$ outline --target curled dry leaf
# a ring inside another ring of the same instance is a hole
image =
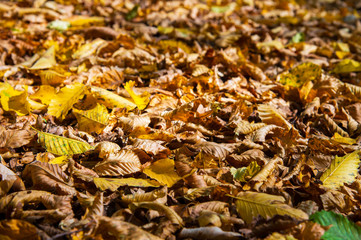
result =
[[[134,210],[137,208],[145,208],[154,210],[159,212],[165,214],[168,219],[173,223],[182,226],[184,225],[183,219],[172,209],[160,203],[152,202],[141,202],[137,203],[131,203],[130,205],[130,209]]]
[[[23,146],[29,144],[34,137],[35,136],[35,132],[31,130],[14,130],[6,129],[2,126],[0,126],[0,147],[5,148],[18,148]]]
[[[76,195],[76,190],[73,186],[71,179],[64,173],[59,165],[55,164],[51,164],[43,162],[36,162],[26,166],[23,172],[23,178],[31,180],[34,189],[43,190],[60,194],[65,195]]]
[[[12,171],[2,164],[0,162],[0,174],[1,178],[0,185],[0,197],[2,197],[7,194],[12,187],[15,189],[20,190],[25,190],[25,187],[23,181]],[[17,185],[14,187],[12,186]]]
[[[132,151],[126,150],[122,150],[116,153],[112,153],[108,154],[105,158],[94,167],[94,169],[99,176],[121,176],[126,175],[140,171],[141,164],[139,159],[137,155]]]

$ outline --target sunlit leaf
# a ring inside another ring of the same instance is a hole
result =
[[[125,108],[129,110],[132,110],[138,106],[134,103],[114,93],[101,88],[92,86],[91,89],[92,94],[97,98],[99,102],[103,104],[107,107],[112,109],[115,108]]]
[[[315,80],[320,78],[322,70],[320,66],[309,62],[305,62],[307,63],[303,63],[292,69],[287,73],[283,73],[278,76],[278,81],[285,85],[287,85],[295,87],[301,87],[306,81],[310,81]]]
[[[14,90],[14,89],[11,85],[7,83],[3,83],[0,90],[0,99],[2,107],[5,111],[12,111],[16,112],[19,116],[27,115],[30,111],[30,103],[29,105],[27,90],[21,91]]]
[[[177,174],[175,171],[174,166],[174,161],[170,159],[166,158],[168,159],[162,159],[157,161],[153,163],[148,167],[143,170],[144,173],[150,177],[167,186],[170,187],[172,186],[181,179]]]
[[[98,25],[103,25],[104,23],[104,19],[103,17],[93,16],[75,15],[74,16],[67,18],[66,18],[61,21],[65,21],[69,23],[73,27],[79,27],[79,28],[87,26]]]
[[[100,46],[106,42],[102,39],[95,39],[94,41],[87,43],[81,46],[77,51],[73,53],[72,57],[76,59],[88,57],[95,53],[99,46]]]
[[[147,179],[126,178],[94,178],[94,184],[102,191],[108,190],[115,191],[121,186],[125,186],[144,187],[158,187],[162,185],[158,183],[159,182],[153,180]]]
[[[105,106],[101,104],[97,104],[95,107],[89,110],[81,110],[73,109],[73,111],[78,121],[79,126],[79,130],[84,131],[89,133],[93,132],[100,133],[107,124],[108,123],[109,115],[108,111]]]
[[[336,189],[341,186],[345,183],[352,183],[355,179],[358,174],[358,169],[360,161],[359,151],[355,151],[342,157],[336,156],[334,160],[332,161],[330,166],[322,175],[320,179],[324,186],[332,189]]]
[[[331,140],[338,142],[338,143],[351,145],[356,144],[357,141],[354,139],[348,137],[344,137],[339,134],[340,133],[334,132],[336,133],[332,136]]]
[[[343,60],[337,64],[333,70],[333,72],[338,73],[345,73],[356,72],[360,72],[361,70],[361,63],[357,61],[350,59],[345,59]]]
[[[43,70],[39,73],[41,80],[42,84],[44,85],[48,85],[57,86],[63,83],[66,78],[66,76],[59,73],[53,70]],[[44,87],[43,85],[42,87]]]
[[[37,130],[38,134],[38,142],[49,152],[58,155],[68,155],[79,154],[87,151],[91,149],[93,149],[94,148],[87,143],[69,138],[64,137],[48,133],[42,132]]]
[[[41,85],[37,91],[33,94],[29,96],[32,99],[36,99],[40,100],[43,104],[48,105],[49,105],[51,101],[55,96],[55,91],[54,87],[52,87],[48,85]]]
[[[129,94],[135,103],[137,105],[138,109],[142,110],[146,108],[150,100],[150,94],[147,92],[145,92],[140,95],[134,93],[133,88],[135,84],[135,82],[133,81],[128,81],[125,85],[124,87],[125,89]]]
[[[80,84],[75,84],[73,85],[68,85],[60,90],[60,92],[56,94],[49,104],[48,113],[49,114],[54,116],[57,118],[61,119],[61,120],[65,118],[67,114],[74,104],[85,94],[86,88],[84,85]]]
[[[53,45],[44,53],[40,59],[36,61],[32,67],[30,69],[32,70],[36,70],[47,69],[51,68],[57,64],[55,58],[55,46]]]
[[[241,192],[235,197],[236,201],[236,205],[237,211],[242,218],[244,220],[248,223],[251,223],[252,219],[260,215],[265,218],[269,218],[277,214],[280,215],[286,215],[294,217],[301,220],[308,219],[308,215],[304,212],[298,209],[293,208],[285,203],[285,199],[283,197],[264,193],[250,192]]]
[[[299,32],[295,34],[292,38],[290,42],[291,43],[295,43],[304,42],[305,40],[305,34],[303,32]]]

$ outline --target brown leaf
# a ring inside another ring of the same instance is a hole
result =
[[[6,129],[2,126],[0,126],[0,147],[18,148],[25,145],[29,144],[34,137],[36,133],[35,131],[29,130],[12,130]]]

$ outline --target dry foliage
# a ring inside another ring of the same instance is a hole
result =
[[[85,240],[98,239],[321,239],[330,239],[335,234],[346,239],[361,239],[360,216],[361,197],[360,155],[361,117],[361,4],[357,1],[325,0],[313,1],[303,0],[183,1],[33,0],[0,2],[0,172],[0,239],[58,239]]]

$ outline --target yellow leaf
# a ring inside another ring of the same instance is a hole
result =
[[[48,105],[49,105],[52,99],[54,98],[55,94],[55,90],[53,87],[46,85],[42,85],[34,94],[30,95],[30,98],[33,99],[39,99],[43,104]]]
[[[27,100],[29,103],[30,110],[33,112],[35,110],[41,111],[46,109],[47,107],[47,106],[41,103],[35,101],[31,99],[27,99]]]
[[[47,69],[51,68],[56,65],[55,54],[55,45],[52,45],[43,55],[40,59],[36,61],[32,67],[28,69],[34,70]]]
[[[99,190],[103,191],[108,190],[115,191],[121,186],[145,187],[159,187],[160,185],[159,183],[153,180],[147,179],[126,178],[94,178],[94,183],[98,188]]]
[[[100,103],[104,104],[107,107],[112,109],[115,108],[125,108],[128,110],[132,110],[137,107],[137,105],[130,101],[114,93],[101,88],[92,86],[91,89],[92,94],[93,92],[94,97],[96,97]]]
[[[90,133],[92,132],[101,133],[103,129],[107,124],[108,123],[109,115],[108,111],[105,106],[101,104],[97,104],[93,109],[83,111],[83,110],[72,109],[77,119],[79,125],[79,129],[80,131],[84,131]]]
[[[60,91],[51,101],[49,105],[48,112],[48,114],[55,116],[57,118],[61,119],[61,120],[65,118],[68,112],[77,101],[84,95],[86,88],[83,84],[76,84],[72,85],[68,85],[60,90]]]
[[[56,135],[43,132],[39,131],[35,129],[38,133],[38,141],[43,147],[47,149],[47,151],[56,155],[68,155],[79,154],[87,151],[91,149],[93,149],[93,147],[87,143],[80,141]]]
[[[345,183],[352,183],[355,179],[358,174],[358,169],[360,161],[359,150],[358,150],[351,153],[344,156],[345,157],[340,157],[336,156],[334,160],[332,160],[330,167],[323,173],[320,179],[323,182],[323,186],[333,189],[336,189],[341,186]]]
[[[277,196],[264,193],[252,192],[241,192],[235,197],[236,201],[236,207],[237,211],[244,221],[245,220],[249,225],[253,218],[259,215],[265,218],[269,218],[277,214],[280,215],[287,215],[299,219],[308,219],[308,215],[304,212],[298,209],[293,208],[285,203],[285,199],[281,196]]]
[[[174,169],[174,161],[170,159],[166,158],[167,159],[162,159],[155,162],[150,165],[149,167],[145,168],[143,172],[150,177],[155,179],[161,183],[168,186],[168,187],[172,187],[173,185],[181,179],[177,174]]]
[[[88,57],[94,54],[99,47],[100,46],[107,42],[104,40],[99,38],[89,43],[87,43],[81,46],[72,56],[74,59],[78,59]]]
[[[63,83],[66,78],[66,76],[57,72],[53,70],[44,70],[40,72],[39,75],[40,76],[42,85],[48,85],[57,86]]]
[[[145,92],[140,95],[135,94],[132,88],[134,87],[135,83],[134,81],[128,81],[125,85],[124,87],[127,92],[128,92],[135,103],[137,105],[138,109],[142,110],[146,108],[150,100],[150,94],[147,92]]]
[[[69,156],[65,155],[63,156],[57,157],[53,159],[48,162],[50,164],[59,164],[59,165],[68,163],[69,161]]]
[[[344,59],[337,64],[333,70],[334,73],[345,73],[356,72],[360,72],[361,70],[361,63],[357,61],[350,59]]]
[[[0,99],[2,107],[5,111],[12,111],[16,112],[19,116],[27,115],[30,111],[30,105],[27,99],[28,93],[27,95],[27,90],[21,91],[14,90],[12,86],[10,84],[6,83],[2,83],[1,86]]]
[[[285,85],[296,87],[300,87],[307,81],[311,81],[320,78],[322,70],[320,66],[309,62],[308,62],[301,64],[287,72],[281,74],[277,76],[278,81]]]
[[[346,137],[341,136],[339,133],[335,132],[334,136],[332,136],[332,140],[342,144],[346,144],[351,145],[356,144],[357,141],[354,139]]]
[[[93,17],[77,15],[74,15],[74,16],[64,19],[61,20],[71,24],[71,27],[81,27],[97,25],[103,25],[104,23],[104,18],[102,17],[93,16]]]

